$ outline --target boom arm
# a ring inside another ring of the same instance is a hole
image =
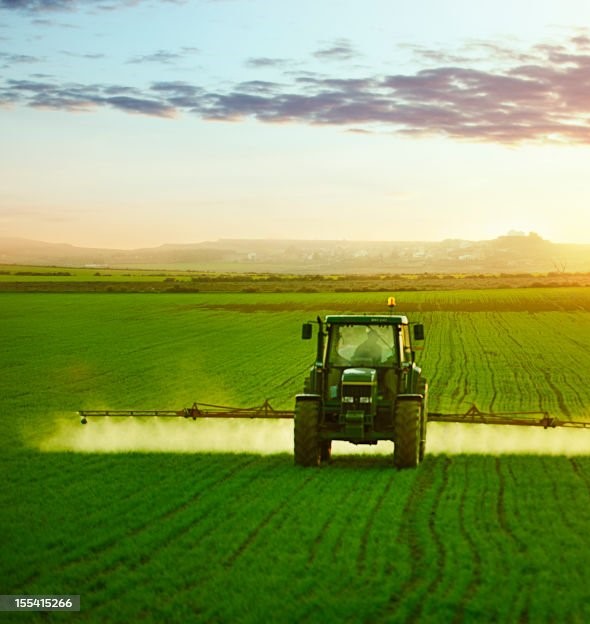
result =
[[[82,410],[78,412],[82,424],[87,424],[88,418],[103,417],[176,417],[196,419],[201,418],[292,419],[295,412],[288,410],[275,410],[267,399],[263,404],[257,407],[241,408],[215,405],[195,402],[191,407],[175,410]],[[590,428],[590,421],[581,421],[563,420],[552,417],[545,411],[497,412],[483,412],[474,405],[464,413],[452,413],[448,414],[433,412],[428,413],[428,422],[447,422],[454,423],[529,426],[548,428],[564,427],[577,428]]]
[[[428,422],[446,422],[504,425],[527,426],[534,426],[546,428],[562,427],[585,428],[590,428],[590,421],[579,421],[561,420],[550,416],[548,412],[544,411],[500,412],[481,412],[474,403],[468,411],[463,414],[456,413],[452,414],[446,414],[433,412],[429,412],[428,417]],[[533,414],[541,417],[539,418],[532,418]]]
[[[191,407],[178,410],[82,410],[78,411],[82,424],[86,424],[89,417],[174,417],[190,418],[194,421],[198,418],[263,418],[270,419],[293,418],[293,411],[275,410],[266,399],[263,404],[257,407],[242,408],[223,406],[194,402]]]

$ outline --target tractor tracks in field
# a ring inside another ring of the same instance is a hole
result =
[[[476,468],[468,459],[464,459],[461,490],[457,521],[460,540],[468,548],[472,563],[466,572],[466,566],[460,566],[464,579],[464,586],[460,600],[455,599],[457,605],[452,618],[453,624],[459,624],[466,620],[471,606],[477,594],[488,582],[481,572],[492,567],[503,569],[509,562],[517,568],[526,561],[528,546],[522,537],[529,520],[520,511],[518,498],[514,498],[510,495],[519,489],[521,482],[510,459],[489,457],[481,466],[481,472],[473,473]],[[502,600],[510,603],[514,621],[526,623],[530,596],[525,591],[505,591],[501,587]]]
[[[481,582],[482,558],[479,551],[478,545],[468,528],[467,514],[466,510],[468,503],[469,494],[471,494],[469,486],[469,464],[465,461],[463,465],[464,469],[462,477],[462,487],[459,502],[458,516],[459,516],[458,528],[463,541],[466,543],[470,551],[473,563],[472,576],[465,590],[460,604],[458,607],[453,620],[453,624],[461,624],[465,618],[465,605],[467,605],[475,594]]]
[[[526,551],[526,546],[515,533],[510,524],[508,518],[506,499],[506,478],[502,470],[502,460],[498,457],[494,457],[494,467],[498,482],[498,491],[496,505],[496,512],[499,527],[516,549],[517,551],[522,552]],[[508,471],[512,470],[509,464]],[[512,477],[514,478],[513,472]]]
[[[501,528],[509,538],[516,552],[517,557],[512,556],[513,565],[519,565],[518,561],[525,558],[529,547],[525,541],[516,533],[515,527],[519,528],[521,533],[526,530],[528,519],[525,514],[521,513],[519,499],[514,499],[509,503],[506,496],[506,492],[518,492],[519,480],[514,470],[514,462],[505,459],[506,470],[510,479],[509,485],[501,472],[500,458],[495,457],[495,466],[499,481],[498,512]],[[516,621],[526,624],[528,620],[528,615],[530,608],[531,596],[527,588],[523,588],[520,592],[515,592],[511,597],[513,605],[511,610],[514,615]],[[512,511],[514,518],[512,524],[508,520],[508,508]],[[555,494],[555,484],[553,490]]]
[[[359,547],[356,564],[357,570],[360,575],[364,574],[366,565],[368,543],[376,518],[383,506],[385,500],[390,494],[393,485],[395,481],[393,473],[385,484],[385,486],[382,491],[377,497],[368,514],[367,520],[363,529],[360,539]]]
[[[467,352],[464,340],[456,336],[451,332],[448,336],[450,351],[456,355],[457,361],[465,364],[453,366],[452,371],[457,376],[455,380],[449,380],[454,383],[450,395],[455,405],[461,405],[468,393],[467,382],[468,381],[466,376],[468,369],[469,355]]]
[[[427,459],[421,466],[411,494],[408,499],[402,515],[402,521],[396,542],[402,547],[406,546],[409,551],[410,562],[409,575],[402,587],[391,596],[382,620],[388,621],[403,609],[405,623],[420,622],[425,597],[434,592],[441,581],[441,571],[444,567],[446,553],[444,541],[436,526],[436,515],[448,482],[448,473],[451,461],[448,457],[442,456],[436,459]],[[393,562],[386,570],[385,577],[396,576]],[[427,540],[432,541],[432,549],[427,548]]]
[[[520,500],[516,498],[509,499],[506,492],[513,493],[518,492],[519,486],[519,480],[514,471],[514,466],[510,458],[504,458],[494,457],[494,467],[498,484],[496,507],[496,515],[498,519],[498,527],[501,533],[505,536],[506,540],[497,540],[498,550],[504,554],[502,558],[505,562],[510,561],[512,566],[516,568],[521,568],[526,560],[529,546],[516,531],[517,527],[523,534],[527,529],[528,518],[520,512]],[[524,588],[520,591],[512,591],[506,595],[505,600],[511,603],[510,611],[513,615],[516,622],[528,623],[528,614],[530,609],[531,595]],[[502,467],[504,465],[510,479],[510,484]],[[511,511],[513,517],[511,521],[509,517]]]
[[[569,409],[566,404],[564,396],[559,387],[552,381],[550,371],[546,369],[542,371],[546,384],[552,391],[556,397],[559,408],[564,415],[571,419],[571,413]]]

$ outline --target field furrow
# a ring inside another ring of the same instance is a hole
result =
[[[481,583],[483,561],[480,551],[477,532],[480,530],[478,516],[480,510],[478,498],[473,491],[474,477],[464,456],[453,462],[457,469],[453,473],[458,481],[455,485],[459,493],[457,512],[460,537],[457,549],[458,569],[456,574],[453,578],[453,589],[461,595],[451,596],[447,599],[447,604],[459,605],[453,609],[448,609],[449,621],[458,624],[466,620],[466,608],[471,602]],[[462,578],[462,583],[455,582],[457,578]]]
[[[224,482],[255,461],[252,457],[238,457],[236,466],[232,466],[220,476],[213,466],[209,467],[205,465],[196,489],[193,484],[187,488],[172,487],[174,482],[178,483],[177,478],[164,479],[160,491],[150,487],[151,497],[146,500],[145,494],[139,500],[139,504],[126,504],[124,512],[119,516],[120,501],[114,500],[111,513],[105,518],[103,507],[102,522],[99,515],[85,519],[88,523],[87,536],[79,547],[61,554],[60,574],[87,575],[100,585],[104,576],[114,577],[114,571],[124,569],[125,574],[132,568],[144,563],[158,545],[174,540],[182,531],[192,526],[192,506],[200,495],[200,490]],[[23,586],[32,586],[42,583],[44,572],[38,571],[23,582]],[[137,559],[140,546],[144,547],[141,559]],[[158,506],[153,506],[153,500],[159,500]],[[183,524],[183,516],[188,516],[187,522]]]
[[[475,369],[470,376],[472,389],[472,395],[486,411],[494,411],[496,401],[498,397],[497,364],[497,352],[493,343],[489,340],[485,340],[478,317],[468,316],[467,320],[470,326],[466,334],[474,339],[471,347],[475,357],[472,358],[472,365]],[[486,313],[485,318],[486,322],[493,326],[494,319]]]
[[[105,595],[100,596],[97,591],[98,604],[107,608],[111,601],[122,601],[130,590],[125,580],[131,574],[138,579],[161,575],[163,569],[174,569],[178,574],[186,566],[186,572],[180,576],[196,583],[200,582],[199,574],[210,574],[194,564],[209,552],[218,552],[219,534],[231,536],[233,547],[237,547],[234,540],[240,538],[241,531],[249,526],[240,515],[240,511],[252,504],[252,492],[261,481],[261,466],[258,459],[256,465],[249,461],[249,467],[226,483],[224,479],[216,483],[210,483],[198,481],[202,494],[194,499],[193,503],[174,523],[163,526],[156,524],[146,528],[141,540],[130,544],[125,557],[118,569],[109,575]],[[219,501],[227,498],[235,503],[219,518]],[[191,559],[185,560],[181,553],[191,552]],[[182,581],[176,586],[176,591],[182,591]],[[272,470],[274,462],[264,468]]]
[[[446,482],[446,468],[448,460],[443,457],[436,460],[428,460],[424,463],[403,511],[397,541],[401,545],[408,544],[410,569],[406,580],[399,590],[390,596],[387,609],[382,616],[382,621],[389,621],[392,616],[397,621],[416,621],[423,607],[423,600],[438,581],[439,573],[444,563],[444,546],[432,520],[442,497]],[[390,566],[386,575],[395,573],[395,568]]]
[[[433,505],[427,516],[427,535],[433,546],[424,550],[425,558],[432,573],[428,575],[430,577],[425,587],[419,591],[420,595],[408,617],[408,621],[420,622],[428,617],[424,597],[436,595],[439,586],[447,577],[445,570],[447,566],[447,549],[445,536],[435,519],[441,516],[440,512],[443,502],[443,498],[447,496],[449,481],[449,473],[450,459],[443,457],[440,462],[441,481],[439,489],[433,501]]]
[[[346,565],[356,575],[357,564],[361,561],[368,563],[368,553],[372,546],[368,542],[369,536],[365,532],[366,524],[371,516],[375,516],[376,510],[385,490],[392,488],[392,497],[406,497],[406,491],[398,489],[399,484],[390,474],[376,475],[373,469],[359,470],[360,479],[356,482],[346,483],[347,474],[341,475],[343,490],[335,493],[338,499],[334,507],[328,507],[327,511],[330,517],[322,527],[322,532],[314,538],[315,565],[325,566],[338,565]],[[339,465],[346,465],[347,458],[342,458],[335,464],[334,469]]]
[[[559,386],[552,381],[551,373],[546,370],[543,373],[544,380],[548,388],[550,388],[554,394],[556,398],[557,404],[561,414],[562,414],[571,420],[571,413],[567,406],[565,401],[564,396]]]
[[[507,519],[507,500],[506,502],[507,493],[506,484],[507,480],[503,466],[504,465],[499,458],[495,458],[495,469],[498,481],[498,493],[496,509],[499,527],[503,533],[511,543],[510,549],[520,552],[524,551],[524,544],[514,532],[512,524]],[[510,506],[512,501],[508,501]]]
[[[375,500],[370,503],[367,507],[367,519],[360,535],[360,542],[356,564],[358,573],[362,575],[365,571],[367,560],[367,553],[369,537],[375,524],[376,519],[382,510],[385,499],[392,494],[393,481],[393,477],[385,482],[383,489],[376,492]]]
[[[285,512],[284,499],[276,499],[276,506],[271,509],[250,531],[246,537],[230,555],[223,562],[224,567],[228,568],[234,565],[238,559],[243,555],[248,548],[251,548],[263,530],[267,529],[272,522]],[[311,473],[294,490],[287,493],[288,497],[299,497],[302,491],[312,479],[316,478],[319,475]]]
[[[499,502],[503,495],[498,474],[498,468],[495,457],[482,457],[474,461],[475,457],[462,456],[460,461],[465,463],[468,479],[467,484],[468,490],[469,512],[464,525],[467,534],[476,546],[478,553],[474,558],[480,567],[478,572],[474,571],[481,582],[476,586],[467,581],[464,590],[470,599],[461,602],[464,621],[478,621],[485,620],[510,622],[511,602],[514,589],[511,583],[506,582],[514,555],[512,540],[501,525],[498,513]],[[495,570],[494,575],[486,574],[486,570]]]
[[[581,459],[577,458],[569,458],[569,461],[572,467],[574,473],[585,485],[588,491],[589,496],[590,494],[590,474],[588,470],[588,467],[583,464]]]
[[[342,519],[349,517],[352,510],[358,503],[357,497],[358,485],[361,480],[361,475],[335,474],[333,488],[329,488],[322,494],[323,507],[316,510],[318,514],[316,521],[317,532],[312,541],[308,550],[308,565],[313,565],[318,556],[325,556],[325,551],[332,555],[338,548],[342,527]]]

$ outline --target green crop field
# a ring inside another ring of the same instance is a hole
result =
[[[291,408],[314,355],[314,345],[299,339],[301,323],[328,312],[383,311],[383,293],[0,294],[0,537],[0,594],[80,594],[81,613],[2,613],[2,621],[161,622],[547,622],[590,622],[590,432],[430,424],[426,461],[416,470],[394,471],[390,445],[365,454],[336,449],[333,463],[319,469],[295,468],[290,450],[290,423],[95,422],[79,425],[77,408],[181,408],[195,401],[250,406],[269,398],[276,408]],[[526,289],[399,293],[397,310],[426,325],[425,349],[418,356],[430,385],[432,411],[466,411],[474,402],[483,410],[542,409],[561,419],[590,420],[590,289],[583,288]]]

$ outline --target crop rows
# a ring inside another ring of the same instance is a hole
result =
[[[583,345],[590,343],[590,327],[585,313],[577,312],[566,313],[550,312],[535,315],[509,312],[450,313],[422,313],[421,318],[428,328],[427,345],[421,362],[431,384],[432,411],[462,411],[474,403],[486,411],[527,410],[546,410],[560,418],[584,419],[590,415],[590,389],[586,382],[587,372],[590,368],[590,353]]]
[[[22,536],[23,524],[31,533],[20,557],[3,562],[3,584],[13,593],[71,592],[83,594],[83,621],[222,621],[257,622],[272,615],[290,621],[406,622],[411,621],[585,621],[590,614],[586,597],[589,506],[588,459],[576,458],[453,456],[429,457],[419,471],[394,472],[380,459],[341,458],[325,471],[294,469],[289,456],[121,456],[104,464],[111,476],[77,458],[59,460],[77,471],[77,481],[60,483],[62,513],[46,494],[53,483],[50,478],[42,490],[20,483],[30,496],[24,517],[22,503],[4,495],[11,508],[3,513],[4,537]],[[108,510],[82,510],[80,501],[109,501]],[[29,476],[43,474],[42,459],[36,458],[29,469]],[[42,528],[31,520],[44,516]]]
[[[246,405],[271,397],[277,407],[290,407],[314,354],[314,345],[299,340],[300,324],[320,313],[380,305],[376,298],[338,293],[301,299],[294,296],[211,296],[5,295],[1,296],[0,415],[0,533],[3,538],[0,585],[3,594],[81,594],[80,621],[221,622],[299,621],[304,622],[586,622],[590,619],[589,593],[590,456],[429,454],[418,470],[394,471],[390,455],[336,455],[332,464],[319,470],[295,468],[290,454],[83,453],[38,451],[40,443],[79,408],[180,407],[195,400]],[[424,322],[427,331],[426,350],[418,355],[431,385],[433,410],[462,411],[475,401],[482,410],[547,409],[561,418],[584,418],[590,399],[584,373],[590,369],[588,295],[580,288],[563,307],[553,293],[527,291],[519,301],[514,293],[412,293],[412,319]],[[30,614],[29,621],[45,621],[43,614]],[[5,621],[24,621],[5,613]]]

